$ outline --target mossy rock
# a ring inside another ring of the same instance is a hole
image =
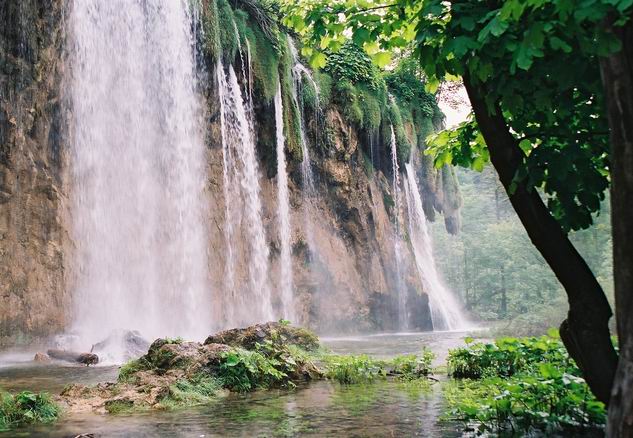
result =
[[[268,340],[273,341],[280,341],[288,345],[295,345],[307,351],[316,351],[319,347],[319,340],[317,336],[309,330],[285,324],[273,322],[263,324],[259,324],[245,328],[225,330],[210,336],[205,341],[205,345],[210,344],[224,344],[235,347],[251,350],[255,348],[257,344],[261,344]]]

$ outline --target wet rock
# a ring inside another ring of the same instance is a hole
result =
[[[308,351],[313,351],[319,348],[319,344],[318,337],[312,332],[306,329],[292,326],[275,322],[269,322],[264,324],[259,324],[245,328],[232,329],[219,332],[208,337],[205,341],[205,345],[212,344],[225,344],[234,347],[238,347],[246,349],[252,349],[257,345],[269,340],[273,341],[278,340],[283,343],[298,346]]]
[[[144,339],[138,331],[124,330],[115,330],[106,339],[92,346],[91,352],[98,353],[106,353],[109,351],[123,351],[123,360],[127,361],[133,359],[137,358],[145,354],[150,346],[150,343],[145,339]]]
[[[48,355],[44,353],[39,352],[37,353],[36,353],[33,360],[35,361],[33,362],[43,363],[47,363],[51,361],[51,359]]]
[[[99,356],[93,353],[81,353],[64,350],[54,349],[49,349],[46,354],[51,358],[68,362],[79,363],[84,364],[88,366],[97,364],[99,361]]]

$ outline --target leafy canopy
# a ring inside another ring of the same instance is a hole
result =
[[[597,58],[619,50],[620,44],[614,35],[603,30],[599,24],[608,15],[617,17],[617,24],[623,24],[632,8],[633,0],[526,0],[488,1],[397,0],[393,2],[366,0],[311,0],[285,6],[285,23],[300,32],[310,44],[303,52],[317,68],[325,63],[324,49],[335,50],[349,37],[366,51],[378,65],[388,65],[394,52],[410,48],[428,79],[427,87],[431,92],[444,80],[465,77],[474,86],[482,89],[489,111],[501,114],[526,155],[515,176],[515,184],[520,182],[544,192],[551,212],[565,230],[587,228],[592,222],[592,214],[598,211],[609,183],[608,128],[603,109],[603,99]],[[480,170],[488,160],[486,146],[474,120],[469,120],[451,132],[440,133],[429,152],[434,154],[437,166],[453,163]]]

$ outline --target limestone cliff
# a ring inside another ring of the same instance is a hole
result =
[[[62,69],[63,21],[62,0],[11,0],[0,3],[0,120],[0,345],[4,340],[22,341],[60,331],[65,327],[69,298],[65,285],[65,214],[63,114],[60,91]]]

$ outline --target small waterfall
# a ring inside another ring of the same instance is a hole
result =
[[[405,190],[409,224],[409,234],[419,275],[425,290],[429,297],[433,326],[435,330],[451,330],[467,328],[467,324],[459,305],[452,293],[443,283],[437,270],[432,250],[432,243],[428,228],[425,214],[412,163],[406,163],[406,177]]]
[[[403,277],[402,266],[404,258],[402,243],[402,238],[400,222],[401,203],[402,197],[400,177],[400,173],[397,155],[397,142],[393,126],[390,126],[390,142],[392,161],[392,185],[394,201],[395,223],[395,229],[396,235],[394,241],[394,247],[396,271],[396,283],[398,299],[398,328],[405,331],[408,327],[407,294],[407,288]]]
[[[228,79],[220,62],[217,68],[221,114],[225,192],[225,201],[227,212],[225,220],[225,236],[227,240],[227,253],[231,254],[231,259],[227,260],[228,270],[233,272],[227,274],[233,282],[225,308],[229,318],[227,322],[232,325],[247,324],[272,319],[273,315],[268,273],[269,269],[269,254],[262,217],[262,204],[260,194],[259,171],[254,142],[245,104],[235,71],[231,64],[228,68]],[[236,244],[241,226],[248,248],[243,251],[242,259],[248,267],[249,277],[249,287],[244,291],[236,281],[235,271],[237,264]]]
[[[302,86],[303,77],[306,77],[314,88],[317,98],[315,112],[318,112],[318,102],[319,90],[318,86],[311,76],[311,72],[304,66],[300,63],[297,50],[292,39],[288,35],[288,44],[294,65],[292,69],[293,83],[292,94],[293,98],[293,102],[300,116],[299,127],[300,140],[302,151],[302,158],[301,169],[303,186],[304,204],[304,214],[306,233],[311,258],[317,253],[316,243],[314,238],[312,218],[314,211],[314,202],[317,196],[314,175],[312,167],[307,137],[305,133],[303,106],[298,96]]]
[[[278,222],[280,242],[280,282],[283,317],[288,320],[294,321],[295,315],[294,307],[293,286],[292,261],[291,256],[291,234],[288,178],[286,166],[283,108],[282,100],[281,87],[279,81],[274,101],[275,107],[276,135],[277,175],[278,199]]]
[[[186,2],[167,0],[83,0],[74,2],[69,22],[68,49],[72,75],[66,80],[73,112],[72,129],[72,235],[76,245],[74,327],[82,341],[81,348],[102,340],[116,329],[139,329],[144,337],[179,336],[197,340],[211,331],[211,307],[205,225],[205,155],[203,106],[197,91],[197,76],[195,60],[194,16]]]

